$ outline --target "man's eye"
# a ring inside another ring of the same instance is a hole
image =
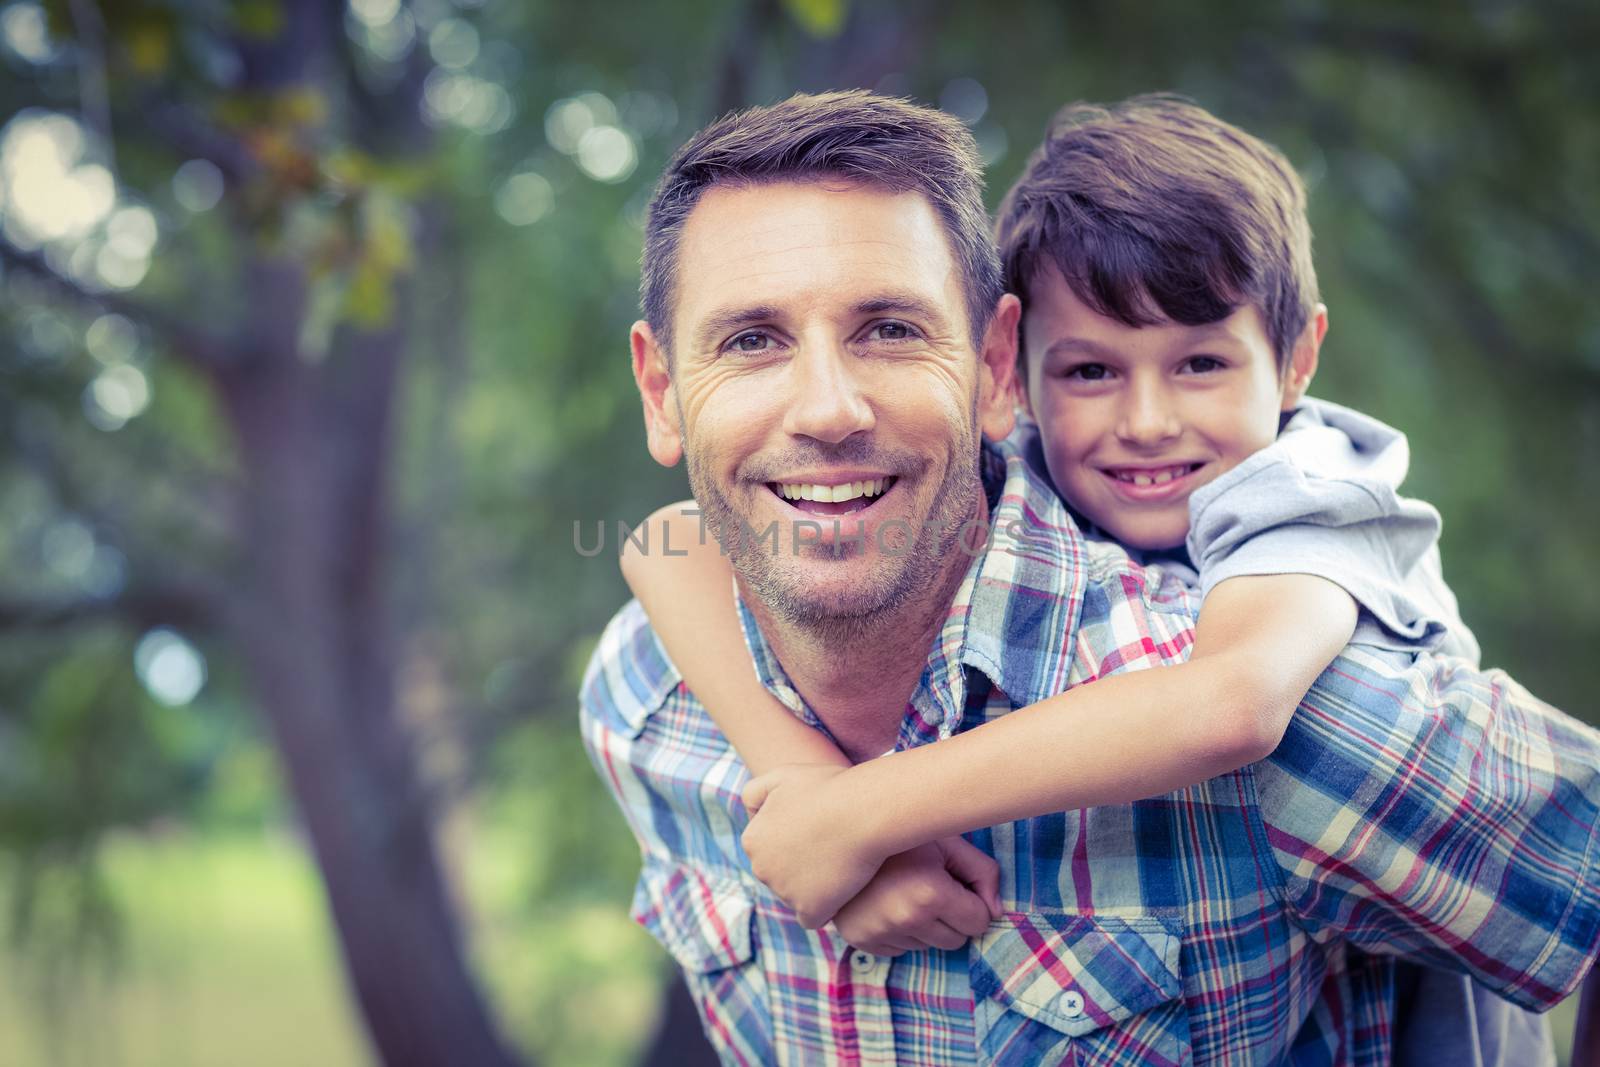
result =
[[[730,350],[748,353],[762,352],[771,347],[771,339],[768,334],[760,331],[748,331],[735,337],[726,347]]]
[[[912,329],[905,323],[890,321],[876,324],[869,331],[868,337],[873,340],[896,341],[910,339],[913,335]]]
[[[1221,360],[1215,357],[1202,355],[1193,357],[1186,361],[1184,367],[1188,372],[1203,374],[1211,373],[1225,368],[1226,364]]]

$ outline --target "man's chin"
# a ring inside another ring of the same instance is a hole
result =
[[[777,614],[793,623],[810,627],[837,624],[854,624],[893,612],[909,599],[905,572],[894,574],[870,573],[859,567],[848,568],[850,573],[819,576],[815,567],[799,567],[744,575],[754,594]]]

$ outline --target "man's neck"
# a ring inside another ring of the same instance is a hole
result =
[[[921,595],[897,609],[850,626],[808,627],[778,616],[752,595],[745,601],[795,689],[817,715],[853,763],[877,757],[893,747],[908,703],[926,666],[931,645],[944,622],[956,592],[973,559],[961,550],[951,551],[938,579]],[[980,497],[980,517],[987,518],[987,503]]]

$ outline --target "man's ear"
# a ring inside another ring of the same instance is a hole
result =
[[[674,467],[682,456],[682,441],[678,418],[679,414],[666,353],[658,343],[647,321],[641,320],[634,323],[630,331],[633,374],[642,399],[648,449],[652,457],[663,466]]]
[[[1017,296],[1007,293],[1000,298],[985,335],[982,350],[979,354],[979,383],[978,410],[980,426],[985,436],[992,440],[1001,440],[1010,433],[1014,425],[1018,391],[1016,383],[1017,335],[1021,309]]]
[[[1317,369],[1320,348],[1328,329],[1328,317],[1326,305],[1318,304],[1294,346],[1283,377],[1280,410],[1287,411],[1295,407],[1303,397]]]

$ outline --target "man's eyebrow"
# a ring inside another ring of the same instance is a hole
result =
[[[734,306],[715,310],[704,319],[694,334],[695,350],[704,352],[714,346],[724,334],[745,326],[764,321],[773,321],[783,317],[780,309],[773,305]],[[850,306],[852,315],[900,314],[930,322],[943,331],[947,326],[947,317],[936,305],[915,294],[890,292],[867,297]]]
[[[918,296],[907,293],[886,293],[866,298],[852,305],[851,312],[857,315],[869,315],[891,313],[899,313],[912,317],[925,319],[942,327],[946,325],[946,316],[936,305]]]
[[[780,316],[780,310],[772,305],[752,305],[719,309],[713,312],[701,323],[694,336],[695,351],[705,351],[714,346],[724,334],[740,327],[765,320],[773,320]]]

